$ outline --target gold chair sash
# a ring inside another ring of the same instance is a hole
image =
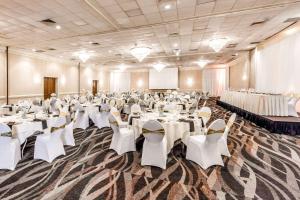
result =
[[[164,135],[165,133],[164,129],[153,130],[145,129],[147,128],[142,128],[142,134],[156,133]]]
[[[63,129],[64,129],[66,125],[65,124],[59,127],[51,127],[50,133],[51,132],[52,133],[58,130]]]
[[[225,130],[225,127],[224,129],[218,130],[209,129],[207,132],[207,135],[218,133],[223,134]]]
[[[198,117],[203,117],[210,118],[211,114],[212,113],[204,112],[199,112],[198,115]]]
[[[112,125],[116,125],[115,126],[119,127],[119,125],[117,121],[111,121],[111,120],[108,122]]]

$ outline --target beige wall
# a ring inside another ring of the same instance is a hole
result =
[[[4,103],[6,98],[6,61],[5,54],[2,50],[0,53],[0,103]]]
[[[131,90],[145,90],[149,89],[149,71],[138,71],[134,72],[131,72]]]
[[[184,91],[195,90],[202,90],[202,71],[199,69],[186,69],[182,70],[179,70],[179,89]]]
[[[92,67],[86,66],[88,67],[82,66],[80,72],[80,91],[82,92],[83,90],[88,91],[92,91],[92,81],[94,80],[98,80],[98,91],[109,91],[110,75],[111,74],[107,71],[106,71],[99,69],[94,68],[96,67]]]
[[[9,53],[9,95],[10,103],[14,103],[20,99],[28,98],[43,97],[43,77],[52,77],[57,78],[57,91],[59,95],[73,94],[78,92],[78,68],[75,64],[62,62],[60,61],[48,59],[34,57],[29,55],[24,55],[17,53]]]

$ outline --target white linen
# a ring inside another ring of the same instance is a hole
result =
[[[135,138],[138,138],[142,132],[143,124],[149,120],[163,119],[165,121],[161,123],[164,128],[167,142],[167,152],[169,153],[171,150],[176,140],[185,138],[190,132],[190,127],[189,123],[184,122],[180,122],[177,120],[181,117],[180,116],[175,114],[164,113],[165,117],[159,117],[159,113],[146,113],[141,116],[141,118],[134,118],[133,121],[133,127],[135,135]],[[201,127],[200,120],[194,120],[194,122],[195,132],[200,133],[201,133]]]
[[[220,99],[220,100],[224,102],[235,106],[258,115],[275,116],[288,116],[288,98],[282,95],[257,94],[257,93],[238,92],[236,91],[224,91]]]

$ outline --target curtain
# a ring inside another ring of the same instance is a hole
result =
[[[300,41],[300,33],[296,33],[276,43],[261,49],[257,49],[254,54],[255,82],[256,90],[260,92],[277,93],[300,93]]]
[[[227,87],[228,83],[228,79],[227,75],[228,73],[228,69],[224,68],[212,68],[208,69],[204,69],[203,72],[203,80],[202,78],[203,84],[203,91],[208,92],[212,96],[220,96],[222,93]]]
[[[110,92],[126,92],[130,91],[130,81],[131,77],[129,72],[111,72],[110,75]]]

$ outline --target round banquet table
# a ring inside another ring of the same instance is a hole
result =
[[[182,119],[188,119],[186,115],[182,115],[171,113],[163,113],[164,116],[159,116],[159,113],[153,112],[149,113],[146,113],[142,114],[140,118],[133,118],[132,123],[132,127],[134,131],[135,137],[136,138],[138,138],[142,133],[142,129],[144,124],[149,120],[159,120],[162,125],[165,131],[165,136],[167,140],[167,149],[168,153],[170,152],[176,140],[181,139],[183,140],[188,136],[195,133],[199,134],[203,134],[203,130],[205,129],[202,128],[201,121],[197,118],[191,119],[194,123],[194,131],[192,134],[190,131],[190,124],[186,122],[181,122],[177,120]]]

